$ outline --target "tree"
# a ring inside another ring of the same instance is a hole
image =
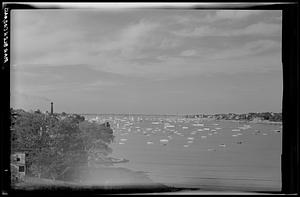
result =
[[[105,126],[106,125],[101,125],[96,123],[92,123],[87,121],[84,121],[79,124],[79,127],[82,132],[82,139],[84,140],[85,150],[88,154],[88,161],[89,165],[93,165],[95,163],[100,163],[107,160],[107,155],[111,153],[112,149],[108,145],[113,141],[114,137],[112,129]]]
[[[55,179],[66,168],[75,164],[81,164],[87,161],[86,154],[78,125],[72,118],[68,119],[60,120],[55,117],[40,113],[31,113],[23,111],[13,111],[14,116],[12,116],[13,122],[11,132],[11,142],[12,149],[31,149],[30,153],[26,158],[27,166],[28,164],[29,173],[40,177],[51,178]]]
[[[40,113],[29,113],[22,110],[13,110],[11,135],[11,148],[16,150],[31,149],[30,154],[27,155],[26,160],[27,165],[30,173],[35,174],[41,177],[41,172],[44,170],[41,165],[46,165],[48,161],[44,161],[46,156],[43,156],[51,146],[51,140],[47,132],[47,127],[50,121],[50,117],[48,117]],[[39,172],[31,170],[33,163],[38,164]]]
[[[62,174],[67,168],[80,166],[81,165],[85,165],[87,162],[87,153],[84,149],[84,142],[81,136],[81,132],[79,129],[78,125],[73,118],[68,118],[61,120],[57,121],[49,131],[52,140],[50,141],[52,142],[51,146],[51,150],[48,155],[52,157],[52,160],[48,162],[49,168],[49,174],[52,178],[56,178]]]
[[[42,112],[41,113],[40,109],[38,109],[33,113],[41,114]]]
[[[108,145],[113,141],[114,138],[112,129],[96,123],[91,123],[84,120],[84,117],[76,114],[63,119],[47,114],[31,112],[27,112],[23,110],[15,110],[11,109],[11,118],[12,122],[11,129],[11,143],[12,149],[31,149],[30,154],[26,158],[26,163],[29,174],[31,174],[39,177],[57,179],[68,170],[68,169],[86,165],[86,164],[106,160],[106,156],[113,151]]]
[[[73,121],[75,123],[79,124],[79,123],[84,121],[85,119],[85,117],[77,114],[71,114],[73,115],[68,118]]]
[[[12,148],[18,149],[19,148],[37,148],[41,146],[42,146],[41,142],[47,142],[46,137],[48,136],[46,135],[42,135],[47,129],[47,125],[49,125],[50,119],[49,117],[45,116],[42,114],[34,113],[30,113],[20,110],[18,111],[14,111],[14,115],[12,123],[12,134],[11,136],[13,137],[12,142]]]

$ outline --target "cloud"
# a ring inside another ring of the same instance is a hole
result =
[[[218,12],[217,10],[215,16],[211,18],[211,21],[223,20],[227,19],[230,20],[234,19],[235,20],[245,19],[251,16],[261,14],[265,11],[259,10],[219,10]]]
[[[229,48],[225,50],[217,52],[208,57],[211,59],[224,59],[235,58],[248,57],[255,55],[261,55],[265,53],[265,52],[269,52],[273,50],[280,50],[280,44],[277,42],[270,40],[259,40],[257,41],[249,42],[242,46],[241,47]]]
[[[103,88],[110,88],[112,87],[121,86],[125,84],[121,82],[120,81],[104,79],[100,79],[98,80],[97,80],[93,82],[83,85],[79,90],[79,91],[84,90],[95,90]]]
[[[160,26],[159,25],[158,23],[150,22],[143,19],[141,19],[138,23],[132,24],[128,26],[124,29],[112,39],[100,44],[99,50],[102,51],[114,51],[119,50],[123,56],[133,55],[140,49],[151,43],[147,43],[148,35]]]
[[[216,28],[215,28],[208,26],[204,26],[200,27],[192,29],[187,29],[187,28],[180,30],[172,32],[176,35],[186,37],[197,37],[213,35],[213,32],[215,35],[219,33],[217,33]]]
[[[193,56],[197,54],[197,51],[195,50],[184,50],[186,51],[182,51],[180,55],[183,56]]]
[[[154,45],[151,33],[157,29],[161,24],[141,18],[135,21],[120,22],[115,24],[111,24],[101,18],[102,15],[97,16],[100,20],[94,19],[90,17],[90,12],[84,13],[71,11],[69,12],[29,11],[31,12],[14,12],[12,24],[12,49],[11,58],[13,64],[46,64],[51,65],[74,64],[84,64],[99,65],[108,63],[108,61],[123,61],[120,59],[129,59],[132,57],[141,56],[141,50],[150,46]],[[23,26],[23,23],[29,24],[32,21],[32,25]],[[54,18],[60,20],[52,20],[52,14]],[[107,19],[110,16],[103,14]],[[170,41],[169,46],[173,45]],[[164,43],[165,48],[168,45]],[[80,23],[75,19],[79,19]]]
[[[216,11],[207,10],[203,11],[191,14],[185,13],[187,14],[174,15],[172,16],[172,20],[174,24],[188,25],[193,24],[206,24],[217,23],[227,21],[229,21],[233,23],[249,20],[250,17],[259,15],[264,13],[267,11],[259,10],[220,10]]]
[[[178,40],[180,39],[170,38],[163,38],[160,43],[158,47],[159,48],[164,50],[166,49],[170,49],[180,46],[181,43],[182,45],[182,41]]]
[[[42,66],[44,65],[59,66],[69,64],[67,65],[89,64],[95,69],[100,70],[106,69],[113,72],[125,74],[134,73],[139,73],[139,66],[133,62],[135,58],[149,58],[147,54],[143,53],[142,51],[149,48],[156,48],[161,43],[161,39],[157,39],[151,34],[161,25],[158,23],[143,19],[141,19],[136,22],[129,24],[118,31],[114,31],[107,35],[98,35],[97,39],[91,41],[80,31],[74,31],[67,29],[57,30],[59,31],[49,34],[39,34],[35,37],[31,36],[37,29],[28,31],[26,30],[15,31],[13,56],[14,64],[28,65],[33,64]],[[167,38],[162,45],[163,48],[167,48],[174,47],[178,43]]]
[[[77,41],[82,39],[82,35],[79,33],[74,33],[68,30],[58,30],[50,34],[40,34],[34,35],[33,32],[35,31],[15,31],[12,36],[12,57],[13,63],[17,64],[21,62],[22,63],[32,63],[40,58],[47,57],[48,55],[64,53],[70,50],[71,46],[69,46],[69,43],[73,43]],[[41,62],[44,63],[46,62]]]
[[[187,37],[194,37],[215,36],[232,36],[259,35],[271,36],[274,35],[280,35],[281,31],[281,27],[279,24],[275,24],[259,22],[259,23],[252,24],[247,26],[243,28],[237,29],[232,28],[230,29],[221,28],[213,27],[208,25],[199,27],[192,29],[187,29],[187,28],[177,31],[172,32],[176,35]]]
[[[281,31],[281,28],[279,24],[271,24],[265,23],[259,22],[261,23],[258,23],[250,25],[243,29],[234,30],[222,33],[224,34],[222,35],[230,36],[249,35],[269,35],[267,36],[276,35],[280,35]]]
[[[105,71],[125,76],[139,76],[146,77],[158,75],[159,76],[176,75],[184,68],[186,73],[193,72],[188,70],[201,62],[211,59],[224,59],[232,57],[234,58],[254,54],[252,48],[258,47],[257,52],[263,52],[275,47],[272,42],[257,44],[254,46],[248,45],[238,49],[241,45],[240,41],[229,43],[225,51],[223,51],[224,47],[217,43],[228,43],[227,37],[222,42],[219,41],[206,41],[203,39],[186,39],[190,37],[221,36],[228,37],[242,35],[253,35],[252,40],[257,40],[256,36],[261,35],[268,36],[273,34],[277,35],[280,29],[280,25],[262,22],[255,22],[242,28],[236,28],[242,26],[240,24],[231,28],[214,24],[208,24],[200,25],[196,23],[197,19],[203,22],[201,15],[205,19],[211,17],[211,20],[220,20],[232,18],[232,24],[236,23],[237,19],[245,19],[250,16],[259,14],[250,11],[244,12],[233,11],[227,12],[210,12],[205,12],[182,15],[177,13],[168,15],[168,20],[156,20],[152,17],[139,16],[135,16],[117,25],[111,25],[108,21],[110,14],[106,15],[107,22],[99,22],[94,15],[87,20],[84,18],[85,14],[82,15],[81,21],[87,29],[92,28],[92,34],[86,34],[87,31],[80,28],[77,29],[74,21],[65,20],[62,16],[60,26],[61,28],[49,33],[41,34],[38,26],[27,29],[23,26],[24,29],[16,34],[19,36],[15,42],[19,48],[14,55],[23,66],[26,63],[57,66],[57,73],[62,65],[89,65],[94,71]],[[185,16],[195,22],[190,24],[187,21],[185,28],[179,31],[173,30],[179,26],[167,23],[173,16],[182,16],[183,22]],[[182,65],[188,65],[192,65],[185,69]],[[48,23],[45,17],[43,25]],[[88,21],[94,18],[94,22],[89,23]],[[162,19],[167,14],[161,14]],[[100,29],[110,29],[105,32]],[[192,56],[194,58],[183,58]],[[63,28],[65,23],[67,28]],[[26,56],[26,60],[21,58]],[[269,48],[265,47],[269,44]]]

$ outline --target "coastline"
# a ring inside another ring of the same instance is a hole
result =
[[[207,119],[209,118],[203,120],[213,121],[228,122],[244,123],[262,124],[280,125],[282,125],[282,122],[266,121],[255,121],[251,120],[253,121],[243,120],[234,120],[218,119],[213,119],[215,118]]]

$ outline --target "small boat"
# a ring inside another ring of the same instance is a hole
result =
[[[204,124],[193,124],[193,126],[204,126]]]
[[[158,125],[160,123],[158,122],[152,122],[152,124]]]
[[[166,143],[170,140],[166,139],[161,139],[160,142],[164,142]]]

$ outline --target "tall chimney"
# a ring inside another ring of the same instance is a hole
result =
[[[53,102],[51,102],[51,115],[53,115]]]

